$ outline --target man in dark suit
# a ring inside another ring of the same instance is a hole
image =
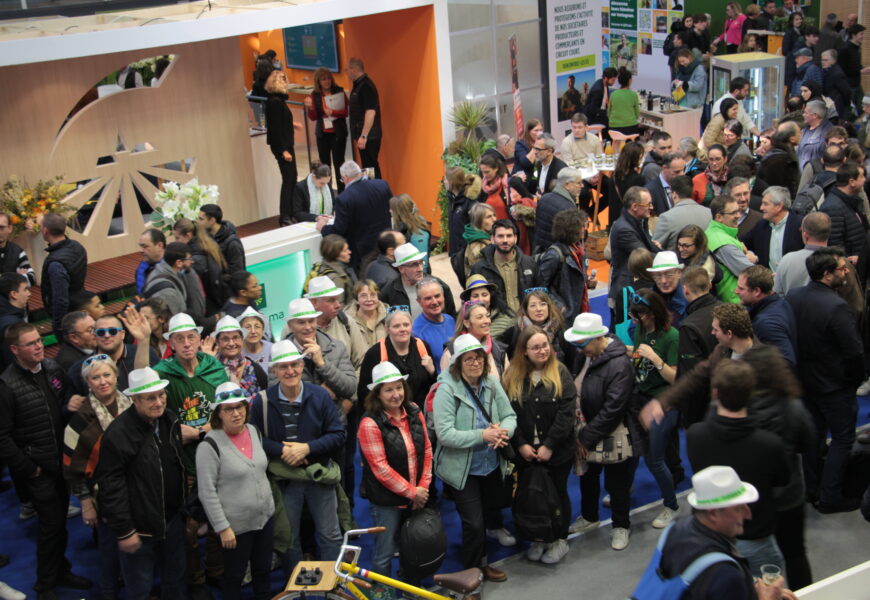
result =
[[[387,181],[363,178],[359,165],[352,161],[347,161],[340,168],[341,178],[345,185],[345,189],[335,201],[335,216],[333,224],[327,224],[329,217],[321,215],[317,219],[317,229],[322,235],[337,234],[345,237],[351,251],[351,266],[357,268],[364,257],[374,250],[379,233],[391,227],[389,204],[392,193]]]
[[[611,66],[603,70],[602,78],[594,82],[588,93],[584,110],[589,123],[608,125],[607,108],[609,101],[610,88],[616,83],[617,77],[617,70]]]
[[[565,162],[555,156],[556,143],[552,135],[548,133],[540,133],[533,147],[539,160],[535,165],[533,171],[533,179],[527,186],[530,191],[538,197],[550,191],[556,181],[559,171],[567,166]]]
[[[670,181],[676,177],[684,175],[686,162],[685,155],[681,152],[670,152],[665,154],[662,160],[661,173],[644,187],[650,192],[652,200],[654,215],[661,215],[672,208],[676,202],[670,187]]]
[[[734,177],[729,179],[722,193],[727,195],[737,202],[739,212],[738,231],[738,238],[749,233],[762,218],[761,212],[753,209],[749,206],[751,194],[750,183],[749,179],[742,177]]]
[[[803,248],[803,243],[800,230],[801,216],[790,213],[791,200],[789,191],[785,188],[780,186],[771,186],[766,189],[762,201],[761,209],[763,220],[759,221],[746,235],[738,238],[746,245],[747,249],[755,253],[758,258],[757,264],[768,268],[775,272],[778,265],[784,255],[795,250]]]

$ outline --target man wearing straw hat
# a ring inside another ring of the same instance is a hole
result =
[[[318,329],[344,345],[350,356],[354,369],[358,370],[369,347],[364,338],[358,326],[352,322],[342,307],[342,297],[345,289],[337,287],[333,280],[326,276],[319,276],[311,279],[308,285],[308,292],[303,296],[310,300],[315,310],[322,313],[317,319]]]
[[[164,379],[153,369],[146,367],[129,373],[129,387],[123,392],[131,398],[133,405],[114,419],[102,437],[96,477],[99,487],[100,509],[110,528],[117,537],[127,598],[134,600],[148,599],[153,584],[155,567],[159,570],[163,598],[186,598],[185,575],[187,560],[185,553],[185,519],[181,512],[185,502],[187,483],[182,457],[184,453],[181,426],[174,412],[167,410],[167,388],[170,382]]]
[[[796,596],[789,590],[783,589],[784,580],[780,577],[768,585],[761,580],[754,581],[745,559],[737,553],[734,547],[734,539],[743,532],[744,521],[753,517],[749,505],[758,500],[758,491],[751,484],[741,481],[734,469],[727,466],[709,466],[692,477],[693,489],[687,497],[693,511],[692,516],[680,520],[663,532],[664,542],[660,550],[660,561],[655,565],[652,561],[634,594],[650,584],[648,577],[652,576],[660,581],[680,576],[697,558],[709,553],[721,553],[721,560],[714,562],[695,577],[688,588],[688,596],[694,599],[765,600],[796,600]]]
[[[380,300],[391,306],[407,306],[414,320],[422,313],[422,309],[418,303],[410,301],[417,296],[416,284],[424,277],[423,262],[428,253],[418,250],[413,244],[407,243],[395,248],[395,261],[392,265],[398,269],[400,276],[381,289]],[[455,306],[451,290],[442,280],[433,277],[442,287],[445,303],[444,312],[452,316],[456,314]]]

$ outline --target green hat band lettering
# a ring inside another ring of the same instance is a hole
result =
[[[409,262],[415,262],[425,257],[425,253],[419,251],[415,253],[404,258],[402,261],[398,262],[399,265],[403,265]]]
[[[314,316],[318,314],[318,312],[316,311],[305,311],[307,312],[302,312],[293,314],[288,318],[293,319],[302,318],[306,316]]]
[[[188,323],[184,323],[176,326],[171,329],[170,332],[171,333],[178,331],[185,330],[194,329],[196,328],[195,324]]]
[[[309,292],[308,296],[315,297],[322,296],[336,292],[343,293],[343,291],[338,289],[337,287],[333,287],[319,292]]]
[[[696,498],[696,502],[699,504],[708,504],[724,502],[738,497],[743,494],[746,490],[745,486],[741,485],[739,489],[735,491],[725,495],[714,498],[702,500]]]
[[[682,268],[682,265],[678,264],[661,264],[659,265],[655,265],[651,268],[654,269],[678,269]]]
[[[158,380],[150,382],[141,386],[135,388],[131,388],[130,391],[131,394],[135,394],[140,392],[145,391],[159,385],[162,385],[164,382],[158,379]]]
[[[227,331],[236,331],[240,330],[240,326],[230,325],[226,325],[221,327],[217,330],[220,332]]]
[[[457,353],[457,356],[466,352],[474,350],[483,350],[484,348],[479,344],[474,344],[476,345],[471,345],[459,350]]]

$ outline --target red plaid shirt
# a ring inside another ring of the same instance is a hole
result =
[[[418,476],[416,450],[414,446],[407,414],[404,409],[399,420],[388,415],[392,424],[397,427],[403,438],[408,458],[408,470],[410,481],[406,480],[398,473],[388,463],[380,430],[374,420],[369,417],[363,418],[359,426],[358,437],[360,448],[375,477],[385,488],[394,493],[413,500],[417,487],[429,488],[432,476],[432,449],[426,429],[425,419],[422,411],[418,414],[422,424],[425,447],[423,463],[423,473]],[[418,482],[415,486],[414,481]]]

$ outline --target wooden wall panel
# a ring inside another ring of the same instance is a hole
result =
[[[203,183],[219,185],[224,217],[240,225],[258,218],[248,126],[248,109],[240,82],[241,62],[237,37],[218,40],[0,69],[0,140],[0,176],[4,180],[13,173],[31,181],[62,175],[65,181],[80,181],[102,176],[110,179],[121,189],[132,190],[131,182],[141,185],[144,179],[134,173],[159,164],[190,158],[195,160],[193,174]],[[178,56],[158,87],[128,90],[89,104],[69,121],[58,136],[68,112],[95,83],[127,63],[166,53]],[[94,217],[83,235],[72,234],[86,246],[91,260],[102,260],[135,251],[141,228],[127,194],[124,233],[109,237],[105,213],[112,209],[104,206],[99,224]],[[148,143],[153,149],[139,153],[121,153],[114,164],[97,166],[97,158],[115,154],[119,135],[131,151],[138,145]],[[81,194],[70,202],[78,205],[86,199]]]

